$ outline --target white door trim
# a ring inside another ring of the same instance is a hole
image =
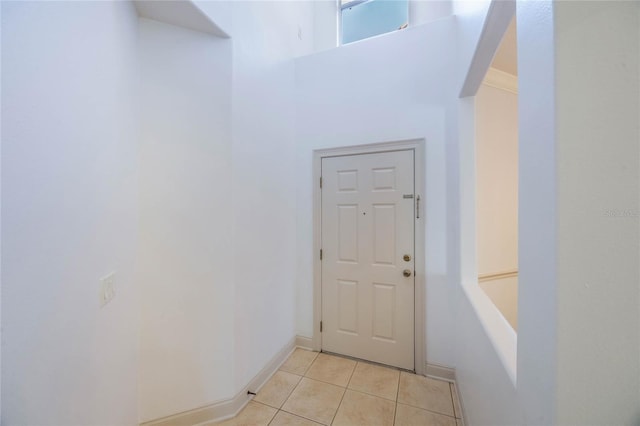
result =
[[[318,351],[322,349],[321,344],[320,323],[322,310],[321,305],[321,263],[319,258],[321,247],[321,193],[320,189],[321,165],[322,158],[327,157],[374,153],[405,150],[414,150],[415,193],[420,196],[420,218],[415,220],[415,295],[414,348],[415,370],[417,374],[425,375],[426,334],[425,313],[425,219],[424,215],[426,202],[425,189],[425,139],[414,139],[402,141],[378,143],[314,150],[313,155],[313,281],[313,328],[312,345],[313,349]]]

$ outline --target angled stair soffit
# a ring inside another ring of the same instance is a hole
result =
[[[459,97],[462,98],[475,95],[485,76],[500,45],[504,35],[507,30],[516,10],[516,2],[513,0],[491,0],[491,2],[481,34],[462,88]]]
[[[229,38],[230,36],[191,0],[133,0],[134,4],[139,16],[169,24],[214,35],[223,38]]]

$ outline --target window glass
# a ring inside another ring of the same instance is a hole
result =
[[[359,1],[359,0],[347,2],[343,0],[342,9],[342,44],[348,43],[400,29],[408,23],[408,0],[375,0]]]

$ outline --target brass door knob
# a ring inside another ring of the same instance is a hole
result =
[[[403,276],[406,277],[410,277],[412,274],[410,270],[409,269],[405,269],[403,272]]]
[[[411,261],[411,255],[407,254],[406,254],[403,256],[403,260],[407,262]]]

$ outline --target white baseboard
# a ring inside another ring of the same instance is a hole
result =
[[[296,347],[312,351],[313,349],[313,343],[312,339],[307,337],[301,336],[296,336],[295,341]]]
[[[425,376],[437,379],[455,383],[455,369],[437,364],[426,363]]]
[[[239,413],[251,399],[247,392],[250,390],[257,393],[278,369],[296,347],[297,342],[297,338],[293,338],[290,342],[283,347],[253,379],[231,399],[225,400],[202,407],[177,414],[146,422],[141,424],[141,426],[192,426],[207,422],[224,420],[233,417]]]

